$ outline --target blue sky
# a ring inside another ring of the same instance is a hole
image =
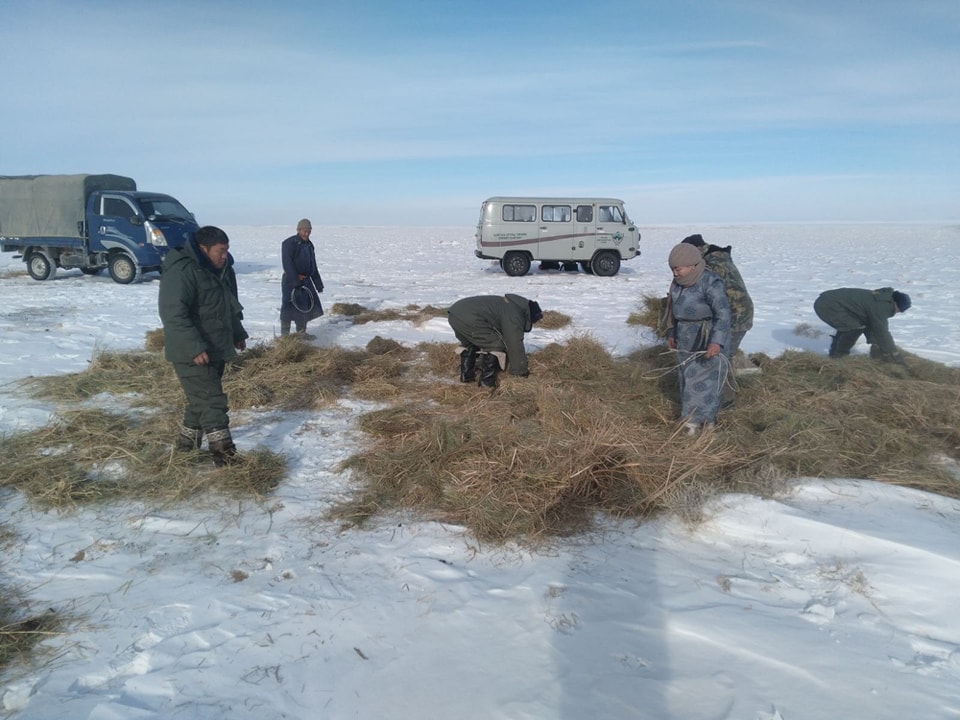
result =
[[[958,0],[606,0],[587,2],[431,0],[307,0],[303,2],[0,0],[0,174],[111,172],[134,177],[142,189],[173,193],[206,224],[292,224],[303,215],[322,225],[473,225],[484,197],[510,194],[615,196],[623,198],[634,221],[643,224],[829,221],[952,221],[960,219],[960,6]]]

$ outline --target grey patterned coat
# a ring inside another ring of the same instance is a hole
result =
[[[681,417],[686,421],[698,423],[714,422],[721,403],[721,395],[729,361],[723,353],[708,359],[701,353],[713,342],[724,348],[730,339],[731,314],[724,281],[708,269],[692,286],[684,287],[675,282],[671,284],[670,293],[673,321],[667,337],[675,338],[678,356],[681,399]]]

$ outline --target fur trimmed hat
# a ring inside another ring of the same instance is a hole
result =
[[[703,247],[705,244],[701,234],[693,234],[683,239],[682,243],[693,245],[695,247]]]
[[[908,294],[897,291],[893,291],[892,298],[899,312],[903,313],[912,306],[911,297]]]

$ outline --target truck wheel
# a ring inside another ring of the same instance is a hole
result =
[[[611,251],[602,251],[595,256],[591,262],[591,267],[595,275],[600,276],[607,277],[616,275],[619,271],[620,267],[620,258],[618,253]]]
[[[506,254],[502,261],[502,266],[507,275],[512,276],[521,276],[525,275],[529,272],[531,263],[529,256],[525,253],[516,251],[511,251]]]
[[[30,276],[34,279],[40,281],[48,280],[53,278],[56,272],[56,266],[49,256],[43,252],[36,251],[31,253],[27,259],[27,269]]]
[[[134,261],[127,255],[121,252],[114,255],[110,258],[108,269],[111,277],[116,283],[123,284],[129,284],[139,277],[140,272],[138,267]]]

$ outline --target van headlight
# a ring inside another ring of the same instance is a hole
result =
[[[157,247],[167,247],[168,245],[167,241],[162,231],[151,223],[148,220],[144,225],[147,243]]]

